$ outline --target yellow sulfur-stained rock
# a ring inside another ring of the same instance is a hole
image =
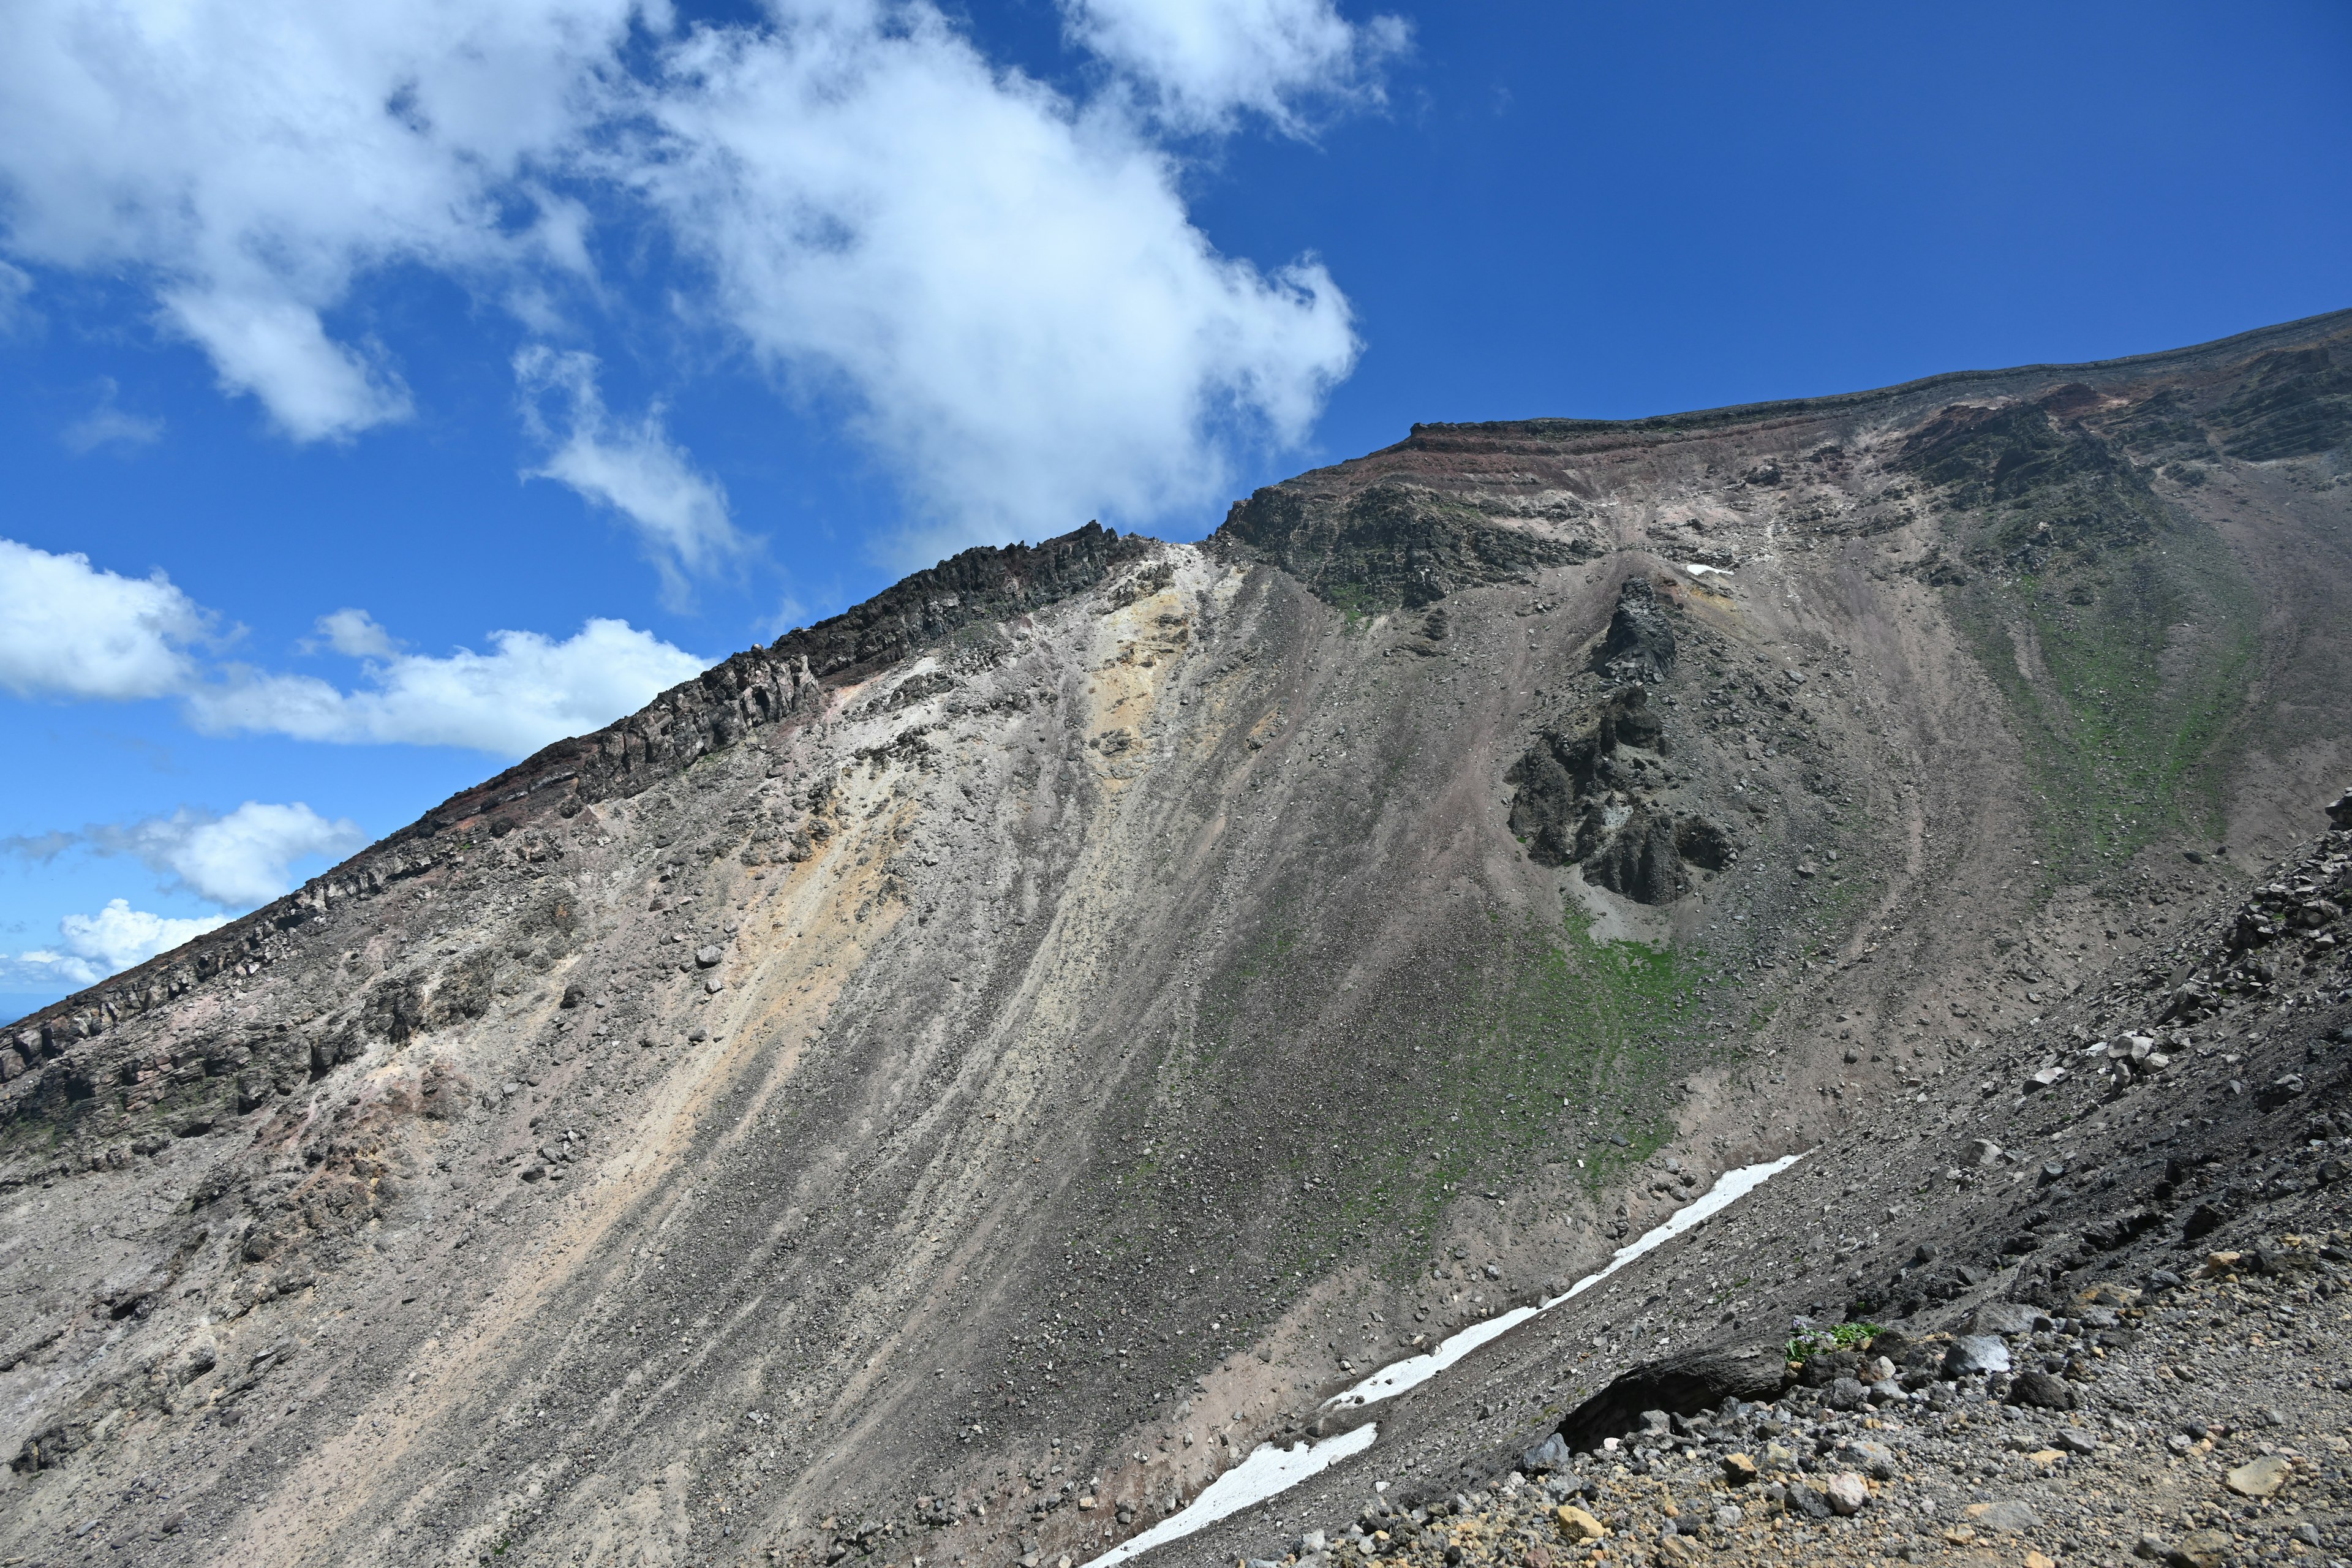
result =
[[[1605,1538],[1609,1531],[1594,1516],[1579,1507],[1564,1504],[1554,1509],[1552,1516],[1562,1535],[1575,1541],[1597,1541]]]
[[[2291,1472],[2291,1462],[2275,1455],[2262,1457],[2229,1471],[2224,1483],[2232,1491],[2248,1498],[2265,1499],[2272,1497],[2281,1489]]]

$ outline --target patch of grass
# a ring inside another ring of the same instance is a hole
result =
[[[2258,605],[2232,563],[2212,562],[2195,584],[2169,556],[2140,563],[2126,592],[2114,592],[2086,606],[2071,604],[2039,575],[2026,575],[1978,587],[1961,621],[2014,715],[2032,773],[2046,883],[2081,879],[2099,863],[2122,861],[2166,835],[2212,837],[2221,827],[2221,741],[2242,704],[2258,645]]]
[[[1677,1047],[1687,1040],[1705,984],[1720,978],[1702,953],[1636,942],[1597,941],[1579,910],[1557,929],[1495,919],[1495,942],[1481,958],[1462,960],[1454,971],[1455,1006],[1412,1043],[1420,1058],[1435,1063],[1436,1083],[1388,1110],[1376,1142],[1358,1145],[1369,1170],[1335,1194],[1302,1241],[1301,1258],[1317,1263],[1372,1229],[1400,1229],[1417,1247],[1384,1260],[1390,1274],[1412,1273],[1451,1203],[1526,1175],[1543,1162],[1581,1156],[1580,1182],[1596,1194],[1672,1139]],[[1301,1151],[1286,1163],[1301,1178],[1324,1164],[1313,1152]]]
[[[1879,1324],[1867,1321],[1850,1321],[1824,1329],[1810,1330],[1788,1340],[1785,1351],[1785,1360],[1801,1364],[1815,1356],[1841,1351],[1862,1348],[1884,1330]]]

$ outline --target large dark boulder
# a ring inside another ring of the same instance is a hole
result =
[[[1672,672],[1677,657],[1677,641],[1666,606],[1659,599],[1651,583],[1636,576],[1626,580],[1621,586],[1619,600],[1594,661],[1599,668],[1625,679],[1659,680]]]
[[[1777,1397],[1790,1383],[1782,1347],[1769,1342],[1707,1346],[1650,1362],[1629,1370],[1568,1414],[1556,1430],[1569,1447],[1580,1452],[1598,1448],[1605,1438],[1622,1436],[1639,1427],[1643,1412],[1658,1411],[1685,1415],[1716,1408],[1727,1399],[1763,1400]]]

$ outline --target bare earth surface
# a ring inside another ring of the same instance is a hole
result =
[[[1958,375],[1873,394],[1641,421],[1423,426],[1398,447],[1259,492],[1197,547],[1085,530],[1035,546],[967,552],[838,618],[739,656],[604,731],[550,748],[244,921],[0,1033],[0,1559],[27,1563],[1078,1564],[1171,1514],[1254,1447],[1379,1423],[1368,1450],[1152,1559],[1469,1562],[2080,1560],[2345,1558],[2343,1340],[2347,840],[2322,813],[2352,779],[2352,318],[2335,316],[2135,362]],[[1731,1168],[1802,1152],[1798,1165],[1705,1225],[1391,1403],[1324,1408],[1369,1371],[1584,1275]],[[1748,1348],[1772,1374],[1737,1400],[1590,1398],[1659,1358]],[[1792,1319],[1857,1327],[1784,1388]],[[1965,1371],[1951,1347],[1987,1324],[2009,1369]]]

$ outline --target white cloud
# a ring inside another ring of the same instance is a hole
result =
[[[365,689],[348,692],[318,679],[235,668],[185,694],[191,720],[205,731],[277,733],[305,740],[349,743],[386,742],[466,747],[509,757],[525,755],[561,738],[593,731],[643,706],[659,692],[702,671],[708,663],[620,620],[592,619],[573,637],[559,642],[531,632],[498,631],[488,655],[463,649],[447,657],[401,655],[367,668]]]
[[[1192,132],[1230,131],[1239,110],[1255,111],[1293,135],[1302,132],[1302,105],[1379,100],[1381,68],[1409,47],[1410,28],[1399,16],[1380,15],[1360,27],[1346,21],[1331,0],[1062,0],[1066,28],[1071,38],[1135,81],[1154,115],[1175,130]]]
[[[1306,259],[1268,277],[1246,262],[1220,256],[1186,216],[1171,162],[1111,107],[1086,112],[1029,79],[996,70],[934,10],[846,1],[794,7],[774,31],[706,30],[678,45],[644,109],[666,134],[626,171],[715,279],[717,309],[769,362],[810,385],[847,393],[860,431],[891,459],[936,531],[923,547],[1056,532],[1097,515],[1129,524],[1223,498],[1235,443],[1298,442],[1358,352],[1347,303],[1321,264]]]
[[[97,568],[81,553],[55,554],[0,538],[0,687],[18,696],[123,700],[168,695],[185,686],[195,668],[185,646],[205,636],[211,617],[158,572],[145,579],[131,579]]]
[[[408,653],[362,610],[342,609],[319,619],[318,630],[336,650],[367,660],[364,689],[347,692],[324,680],[233,666],[207,669],[184,646],[205,636],[213,617],[162,576],[133,580],[95,568],[84,554],[56,555],[0,538],[0,688],[19,696],[120,700],[177,696],[196,727],[213,732],[267,732],[318,741],[461,746],[516,757],[563,737],[601,728],[708,667],[709,662],[617,619],[592,618],[577,635],[560,641],[529,631],[497,630],[488,655],[463,649],[444,658]]]
[[[396,656],[401,645],[363,609],[346,607],[319,617],[314,628],[326,647],[341,655],[356,658],[383,658]],[[307,639],[299,646],[305,653],[315,652],[318,644]]]
[[[226,924],[230,917],[172,918],[131,909],[125,899],[116,898],[95,915],[69,914],[60,921],[60,949],[30,950],[11,959],[0,955],[0,986],[14,990],[86,987]]]
[[[129,414],[118,406],[119,387],[113,378],[101,378],[100,402],[89,413],[65,428],[60,435],[61,442],[71,451],[83,455],[107,446],[132,448],[152,444],[161,438],[166,426],[163,418]]]
[[[240,910],[259,905],[287,891],[293,882],[289,868],[294,862],[310,857],[340,858],[367,843],[367,836],[350,819],[327,820],[301,802],[281,805],[247,801],[223,817],[187,809],[127,826],[100,826],[85,829],[79,840],[101,854],[131,854],[209,902]]]
[[[341,302],[357,273],[408,261],[466,276],[530,262],[558,270],[580,264],[576,223],[564,202],[541,199],[532,171],[564,155],[600,112],[597,79],[640,8],[666,26],[660,0],[525,0],[487,6],[457,0],[319,5],[301,0],[190,0],[166,5],[103,0],[31,0],[10,8],[7,48],[0,51],[0,182],[7,185],[10,247],[20,259],[73,269],[131,269],[152,281],[168,323],[204,346],[225,385],[257,395],[280,427],[298,439],[336,438],[406,414],[408,395],[381,360],[329,336],[320,314]]]
[[[698,469],[688,453],[667,437],[658,405],[634,425],[612,419],[598,394],[594,356],[533,346],[517,354],[513,368],[523,392],[526,422],[551,450],[544,463],[524,477],[557,479],[593,503],[616,510],[638,531],[674,604],[684,603],[686,575],[703,573],[741,551],[744,542],[732,526],[725,489],[714,479]],[[559,419],[565,431],[559,438],[551,428],[541,405],[551,395],[567,405]]]
[[[1110,65],[1109,86],[1081,102],[993,65],[933,5],[913,0],[774,0],[756,25],[677,30],[665,5],[632,0],[386,0],[323,6],[295,0],[25,0],[0,56],[0,180],[12,255],[46,267],[128,273],[153,289],[163,321],[205,347],[225,387],[252,393],[296,439],[341,438],[410,412],[411,400],[386,351],[336,331],[332,315],[371,271],[413,264],[461,279],[544,336],[562,325],[568,299],[621,302],[593,280],[591,213],[654,214],[670,231],[650,253],[678,263],[648,281],[688,319],[719,322],[803,393],[837,394],[856,428],[892,466],[939,545],[1057,531],[1096,515],[1129,525],[1223,499],[1239,450],[1298,443],[1358,351],[1346,300],[1312,257],[1270,272],[1218,253],[1186,214],[1176,164],[1148,131],[1221,129],[1246,110],[1296,132],[1303,105],[1376,96],[1380,61],[1402,44],[1401,23],[1348,24],[1326,0],[1067,0],[1070,31]],[[688,574],[733,540],[722,494],[649,416],[614,420],[593,399],[583,360],[549,356],[543,393],[569,395],[572,419],[541,471],[627,515],[668,573]]]
[[[284,432],[300,441],[346,438],[374,425],[407,418],[413,406],[400,380],[350,347],[331,341],[315,309],[285,300],[207,288],[167,290],[162,297],[168,321],[209,352],[224,390],[258,395]]]

